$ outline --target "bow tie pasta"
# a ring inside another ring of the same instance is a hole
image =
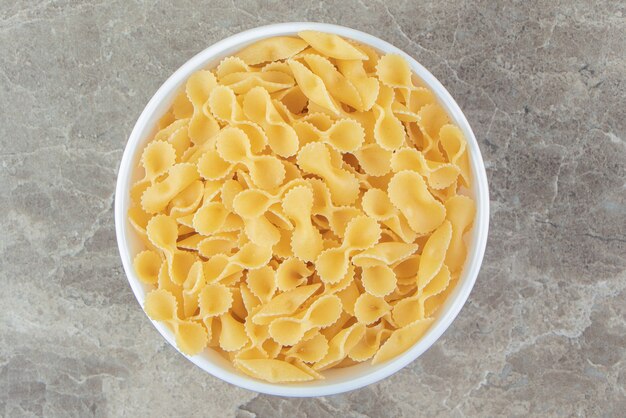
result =
[[[271,37],[256,43],[223,60],[216,68],[202,70],[190,77],[158,125],[157,132],[144,147],[138,167],[142,174],[132,188],[129,222],[146,245],[134,258],[134,270],[145,286],[151,287],[143,306],[151,319],[165,323],[175,335],[179,350],[193,356],[207,349],[219,352],[244,374],[267,381],[282,383],[323,379],[325,370],[367,361],[377,364],[397,356],[417,342],[435,320],[438,311],[461,274],[467,252],[465,236],[471,229],[476,207],[467,192],[472,183],[466,140],[430,91],[421,85],[401,55],[380,55],[371,48],[327,33],[306,31],[294,36]]]

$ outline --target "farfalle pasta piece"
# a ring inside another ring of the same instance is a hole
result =
[[[245,330],[244,324],[236,320],[231,314],[228,312],[220,316],[221,328],[219,339],[219,345],[221,349],[231,352],[240,350],[250,341]]]
[[[294,86],[295,82],[293,78],[289,75],[279,71],[265,71],[263,72],[257,71],[255,72],[236,72],[226,75],[219,81],[224,85],[230,87],[236,94],[244,94],[255,88],[261,88],[270,93],[280,91]]]
[[[290,58],[303,50],[307,47],[307,43],[303,40],[295,37],[282,36],[264,39],[254,43],[246,47],[237,53],[236,56],[243,60],[247,65],[255,65],[272,61],[278,61]]]
[[[358,196],[359,190],[359,184],[357,178],[350,172],[333,164],[331,158],[331,153],[325,144],[317,142],[313,142],[304,146],[297,155],[297,164],[305,172],[317,175],[323,178],[330,190],[333,203],[340,205],[345,205],[352,204]]]
[[[144,308],[150,319],[166,322],[172,326],[175,335],[178,348],[185,354],[190,355],[194,355],[200,352],[206,347],[208,340],[206,329],[200,324],[192,321],[180,320],[177,315],[176,311],[177,301],[169,291],[158,289],[148,293],[144,302]]]
[[[410,171],[402,171],[395,174],[389,184],[387,193],[392,203],[405,216],[412,230],[421,235],[429,233],[440,225],[445,220],[445,207],[432,196],[428,190],[425,182],[420,174]]]
[[[320,254],[315,262],[316,268],[321,280],[325,283],[335,283],[342,279],[348,271],[350,261],[350,257],[354,251],[364,250],[371,247],[378,242],[380,238],[381,230],[377,222],[373,219],[363,215],[354,218],[349,223],[346,228],[344,239],[340,247],[328,249],[324,251]]]
[[[354,311],[357,321],[366,325],[369,325],[375,322],[392,309],[391,306],[381,297],[375,296],[367,292],[360,294],[355,303]]]
[[[262,307],[253,318],[254,322],[261,325],[270,323],[276,318],[282,316],[287,316],[292,314],[310,297],[322,286],[318,283],[299,287],[290,291],[284,292],[276,296]]]
[[[311,187],[314,196],[312,211],[313,215],[324,217],[331,231],[338,237],[343,237],[347,225],[354,217],[364,214],[361,210],[353,206],[337,206],[333,204],[330,192],[325,182],[316,178],[305,179]]]
[[[144,250],[136,255],[133,261],[133,266],[140,280],[145,283],[157,283],[162,260],[161,256],[154,251],[148,250]]]
[[[280,263],[276,271],[276,285],[279,290],[284,291],[292,290],[307,283],[308,278],[314,272],[307,265],[305,262],[300,259],[292,257],[288,257]]]
[[[369,111],[374,104],[379,94],[380,84],[376,77],[370,77],[369,73],[373,73],[369,67],[369,63],[371,60],[366,61],[356,60],[337,60],[336,64],[339,70],[355,87],[361,97],[362,106],[364,111]]]
[[[371,188],[364,193],[361,201],[364,212],[369,216],[377,220],[387,227],[405,242],[410,243],[414,241],[417,235],[416,231],[412,229],[406,217],[398,208],[394,206],[387,193],[382,190],[375,188]]]
[[[302,145],[316,141],[324,142],[332,146],[338,151],[344,153],[353,152],[359,149],[363,143],[365,138],[365,133],[363,127],[356,121],[352,119],[339,119],[332,124],[328,129],[324,130],[319,129],[311,123],[304,121],[299,121],[293,124]]]
[[[250,240],[258,245],[264,245],[272,247],[280,241],[280,231],[275,225],[271,223],[265,215],[269,211],[273,196],[260,190],[254,189],[249,189],[243,191],[236,196],[233,202],[234,211],[244,220],[246,234]]]
[[[306,339],[303,338],[301,341],[294,345],[286,351],[286,356],[289,357],[298,359],[306,363],[314,363],[319,361],[328,353],[329,345],[328,341],[324,335],[317,332],[312,338]]]
[[[298,382],[313,380],[314,377],[286,361],[275,359],[250,359],[242,360],[236,360],[235,365],[247,374],[253,377],[273,383]]]
[[[401,89],[406,91],[414,89],[415,87],[412,81],[412,72],[406,60],[401,56],[397,54],[386,54],[379,58],[376,68],[378,79],[388,87]]]
[[[252,121],[246,119],[241,105],[237,100],[235,92],[229,87],[219,85],[212,90],[208,100],[205,105],[208,107],[208,111],[218,119],[240,129],[245,132],[249,139],[252,153],[258,153],[262,152],[267,144],[268,140],[263,129],[259,125]]]
[[[163,141],[152,141],[146,145],[141,156],[141,164],[144,168],[145,174],[143,181],[151,182],[161,175],[166,173],[176,162],[176,152],[173,146],[169,142]]]
[[[172,218],[166,215],[161,214],[153,217],[148,223],[146,228],[147,236],[151,243],[165,254],[170,278],[177,284],[182,285],[186,278],[190,268],[195,260],[193,254],[178,249],[176,244],[178,233],[178,229],[176,221]]]
[[[340,113],[340,106],[335,99],[333,99],[321,78],[300,62],[293,60],[288,60],[289,64],[294,75],[297,84],[306,97],[312,102],[336,115]]]
[[[186,318],[192,317],[198,309],[198,302],[199,294],[206,284],[203,272],[202,262],[199,260],[194,262],[189,270],[187,277],[183,284],[183,313]]]
[[[247,281],[250,291],[260,300],[264,303],[267,303],[273,296],[277,289],[277,273],[271,266],[264,266],[258,269],[249,271],[247,277]]]
[[[461,195],[457,195],[445,201],[446,213],[446,218],[450,221],[452,229],[452,234],[448,248],[445,257],[445,263],[453,274],[460,271],[466,258],[466,246],[463,240],[463,235],[472,225],[475,215],[475,205],[472,199],[466,196]]]
[[[198,297],[199,314],[201,318],[214,317],[218,317],[226,313],[231,307],[234,301],[232,291],[227,287],[219,283],[212,283],[204,286],[200,291]]]
[[[391,163],[392,151],[383,148],[377,143],[369,143],[354,152],[354,154],[364,172],[371,176],[382,176],[388,173],[391,169]]]
[[[251,89],[244,97],[243,104],[243,111],[248,118],[262,127],[264,130],[268,139],[268,143],[273,152],[282,157],[289,157],[295,154],[299,147],[298,137],[293,127],[286,123],[276,109],[267,90],[259,87]]]
[[[214,75],[210,71],[202,70],[191,75],[187,81],[186,86],[186,94],[193,107],[193,114],[189,123],[188,134],[192,141],[196,144],[200,144],[205,142],[219,131],[220,127],[216,120],[209,114],[203,113],[203,105],[208,100],[211,90],[217,86],[217,81]]]
[[[323,249],[322,237],[318,230],[314,227],[311,221],[311,214],[313,203],[313,193],[310,188],[303,186],[298,186],[288,191],[284,196],[282,204],[283,209],[286,215],[294,222],[295,226],[291,240],[291,247],[294,255],[304,261],[314,261]]]
[[[264,189],[273,189],[281,184],[285,176],[285,170],[283,165],[277,157],[268,155],[256,155],[252,153],[248,136],[241,129],[228,127],[221,130],[216,139],[216,148],[217,152],[222,159],[232,164],[244,164],[248,169],[252,180],[257,187]]]
[[[169,204],[170,210],[170,216],[177,218],[179,217],[188,215],[194,212],[200,204],[204,195],[204,189],[202,181],[198,179],[172,199]]]
[[[449,124],[447,124],[442,126],[439,132],[439,141],[443,149],[447,156],[449,162],[453,164],[459,168],[462,181],[465,186],[469,187],[471,184],[471,177],[469,159],[466,142],[460,129],[456,126]]]
[[[379,94],[373,109],[376,119],[373,132],[376,142],[381,148],[392,151],[404,145],[406,138],[406,133],[401,122],[394,114],[391,105],[394,99],[394,90],[386,86],[381,86]]]
[[[211,257],[218,254],[230,255],[232,251],[237,245],[235,241],[229,238],[225,237],[215,236],[210,237],[205,237],[197,244],[196,249],[201,256],[207,258]]]
[[[381,242],[366,250],[352,257],[352,261],[354,265],[362,267],[367,267],[379,265],[379,264],[392,265],[399,263],[413,255],[418,249],[418,245],[413,243],[395,242]]]
[[[354,361],[361,362],[373,357],[378,350],[381,344],[388,338],[392,331],[386,329],[382,323],[366,328],[364,337],[352,348],[348,354],[348,357]]]
[[[427,179],[428,186],[434,189],[443,189],[455,183],[460,172],[459,168],[455,164],[427,160],[421,152],[414,148],[407,148],[397,149],[391,159],[391,167],[394,172],[398,172],[406,170],[413,170],[418,172]]]
[[[200,178],[195,165],[186,163],[180,163],[172,166],[168,169],[166,179],[155,182],[144,191],[141,198],[141,204],[143,209],[148,213],[157,213],[163,211],[173,198],[189,186],[196,180]]]
[[[297,34],[316,50],[329,57],[346,60],[368,60],[369,58],[366,54],[339,36],[334,34],[315,31],[301,31]]]
[[[348,354],[360,341],[364,337],[366,328],[364,324],[360,323],[356,323],[351,326],[342,330],[330,340],[328,353],[319,361],[313,365],[313,368],[318,371],[327,369],[341,362]]]
[[[425,143],[424,143],[422,151],[428,159],[437,160],[442,157],[438,147],[438,139],[441,128],[445,125],[449,123],[449,117],[443,108],[438,103],[432,103],[422,107],[418,113],[419,118],[417,124],[423,134]]]
[[[446,220],[430,235],[422,251],[417,277],[417,283],[418,289],[423,289],[438,272],[443,264],[452,236],[452,227],[450,221]]]
[[[331,95],[340,102],[360,111],[364,110],[363,103],[359,92],[353,84],[339,72],[331,62],[326,58],[319,55],[307,54],[302,57],[312,72],[321,78]]]
[[[305,333],[312,329],[319,329],[327,327],[331,325],[338,320],[342,310],[341,300],[336,295],[323,295],[312,303],[302,314],[294,317],[284,317],[275,319],[270,323],[269,330],[270,336],[278,343],[284,345],[293,345],[302,339]]]
[[[428,329],[433,321],[432,317],[425,319],[419,320],[405,327],[395,330],[375,355],[372,360],[372,364],[379,364],[392,358],[405,351],[417,342]]]
[[[361,280],[365,291],[369,294],[376,297],[383,297],[388,295],[396,289],[397,279],[393,269],[384,264],[378,264],[365,267],[362,268],[362,275]]]

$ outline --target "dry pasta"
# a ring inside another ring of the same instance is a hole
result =
[[[467,253],[466,237],[475,216],[475,206],[467,191],[472,181],[466,140],[431,91],[419,85],[408,64],[400,55],[381,55],[375,50],[332,34],[304,30],[297,35],[263,39],[222,60],[217,67],[193,73],[158,124],[158,131],[143,149],[138,166],[142,174],[130,190],[129,223],[146,245],[134,256],[133,266],[138,277],[149,289],[143,307],[151,319],[165,323],[174,333],[179,350],[193,356],[207,349],[218,351],[244,374],[273,383],[301,382],[324,378],[324,371],[367,361],[377,364],[391,359],[413,346],[433,323],[440,308],[460,276]]]

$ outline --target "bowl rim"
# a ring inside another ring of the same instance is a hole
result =
[[[159,88],[149,101],[139,117],[127,141],[118,172],[115,196],[115,222],[117,242],[124,270],[133,292],[142,310],[145,292],[133,269],[128,241],[129,227],[126,214],[134,160],[144,137],[142,133],[164,99],[180,86],[194,71],[205,67],[210,60],[230,49],[239,49],[248,44],[271,36],[292,35],[303,30],[314,30],[332,33],[369,45],[388,53],[396,53],[404,57],[421,80],[433,91],[440,102],[465,135],[470,154],[470,161],[474,183],[473,188],[476,205],[476,214],[468,254],[463,271],[458,283],[433,324],[416,344],[406,351],[378,368],[346,381],[326,384],[322,381],[315,386],[268,383],[227,370],[199,356],[184,356],[200,368],[218,378],[241,388],[266,394],[291,397],[307,397],[333,395],[357,389],[379,381],[395,373],[416,359],[435,343],[448,328],[465,304],[474,285],[481,266],[486,246],[489,224],[489,195],[486,171],[477,141],[467,119],[454,99],[438,80],[424,67],[408,54],[384,40],[364,32],[338,25],[312,22],[285,22],[257,27],[233,35],[211,45],[194,56],[177,69]],[[172,334],[166,326],[148,318],[160,333],[180,354]]]

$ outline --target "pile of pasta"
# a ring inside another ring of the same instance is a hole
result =
[[[474,220],[474,201],[462,193],[470,187],[470,169],[465,139],[429,90],[421,86],[401,55],[381,55],[373,49],[328,33],[306,31],[295,36],[264,39],[222,60],[216,68],[193,74],[158,125],[157,132],[143,150],[140,163],[144,177],[132,186],[129,221],[145,242],[145,250],[137,254],[133,262],[137,277],[154,288],[146,296],[144,309],[153,320],[165,322],[175,335],[179,350],[190,356],[209,348],[221,353],[245,374],[271,382],[297,382],[324,378],[321,372],[370,360],[374,364],[389,360],[413,346],[430,326],[436,313],[458,279],[467,253],[463,237]]]

